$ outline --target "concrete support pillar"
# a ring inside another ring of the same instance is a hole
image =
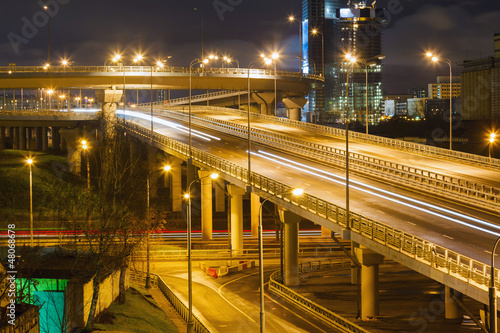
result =
[[[60,140],[66,142],[67,159],[69,166],[70,172],[80,175],[86,173],[86,169],[82,170],[82,149],[80,140],[81,134],[80,130],[76,129],[59,129],[57,136],[60,136]],[[83,166],[85,168],[87,166]]]
[[[228,185],[228,192],[231,197],[230,203],[231,217],[230,215],[231,225],[231,249],[236,252],[232,253],[238,254],[243,252],[243,196],[245,193],[244,189],[231,184],[232,185]]]
[[[198,171],[201,182],[201,222],[202,236],[202,240],[212,240],[213,222],[212,197],[213,180],[210,176],[211,172],[203,170]]]
[[[251,236],[254,237],[258,237],[258,230],[260,215],[259,217],[260,202],[260,198],[257,194],[251,193],[250,196],[251,218]]]
[[[331,235],[331,230],[325,227],[321,226],[321,236],[324,237],[330,237]]]
[[[451,296],[452,294],[456,296],[456,297],[460,297],[459,293],[447,286],[445,286],[445,318],[448,319],[461,319],[462,317],[461,309]]]
[[[261,114],[266,115],[273,115],[274,113],[274,102],[275,96],[274,92],[266,92],[264,93],[253,93],[252,96],[255,101],[260,104],[261,108]]]
[[[292,120],[300,121],[301,119],[301,110],[303,106],[308,102],[305,98],[296,98],[292,99],[288,98],[283,98],[283,102],[286,107],[288,111],[289,119]]]
[[[186,184],[186,192],[187,192],[189,184],[191,184],[196,178],[196,166],[193,164],[189,163],[189,161],[187,162],[186,179],[187,179]]]
[[[24,127],[19,127],[19,147],[18,149],[22,150],[26,150],[26,128]]]
[[[42,136],[43,138],[42,132],[43,134],[43,128],[41,127],[36,127],[36,150],[38,151],[42,151],[43,149]]]
[[[299,284],[298,254],[299,246],[299,222],[301,221],[301,217],[287,210],[281,209],[279,211],[280,219],[284,226],[284,256],[283,281],[286,286],[295,286]]]
[[[60,143],[61,143],[60,147],[61,151],[67,151],[68,147],[68,140],[61,136],[60,139]]]
[[[0,127],[0,150],[2,150],[6,148],[6,144],[5,139],[6,141],[5,131],[5,127]]]
[[[182,209],[182,160],[178,158],[172,156],[170,159],[171,167],[171,172],[170,170],[171,178],[171,187],[172,209],[173,212],[180,212]]]
[[[215,191],[215,211],[218,212],[225,212],[225,190],[224,192],[225,183],[223,180],[219,180],[215,185],[214,183]]]
[[[28,127],[27,130],[27,150],[34,150],[33,147],[32,141],[33,137],[33,129],[32,127]]]
[[[42,127],[41,139],[42,141],[42,151],[46,152],[48,149],[48,140],[47,131],[47,127]]]
[[[12,133],[13,149],[19,149],[20,145],[19,140],[19,127],[13,127],[12,129]]]
[[[351,265],[351,283],[352,285],[356,285],[357,284],[358,276],[358,268],[354,266],[356,265]],[[354,256],[356,256],[356,249],[359,248],[359,244],[353,241],[351,241],[351,254]]]
[[[101,103],[102,111],[104,122],[104,133],[109,137],[115,136],[116,120],[117,122],[116,111],[117,108],[116,103],[120,102],[123,94],[123,90],[108,89],[106,90],[99,90],[95,92],[96,98],[99,103]]]
[[[356,248],[356,255],[361,265],[361,320],[368,320],[379,315],[379,266],[383,261],[383,256],[365,247],[359,246],[361,247]]]
[[[60,142],[59,127],[52,127],[52,149],[57,152],[58,151],[60,151]]]

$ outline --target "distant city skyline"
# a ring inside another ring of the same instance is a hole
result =
[[[58,12],[50,18],[51,50],[51,63],[56,64],[62,57],[68,57],[77,65],[103,65],[117,49],[132,58],[138,50],[145,53],[145,63],[159,57],[173,56],[167,61],[174,66],[186,66],[190,60],[201,56],[201,17],[204,22],[204,49],[206,54],[219,50],[238,60],[240,67],[244,67],[262,51],[273,51],[276,44],[282,56],[280,68],[298,71],[299,36],[298,25],[288,22],[288,15],[301,16],[301,0],[276,0],[271,3],[266,1],[220,0],[205,2],[192,0],[180,2],[151,0],[146,5],[138,1],[124,3],[116,0],[79,2],[68,0],[55,0],[26,3],[11,0],[4,2],[0,25],[2,33],[0,40],[0,65],[6,66],[10,63],[21,65],[43,65],[47,59],[47,26],[41,4],[58,5]],[[377,2],[377,6],[384,7],[391,13],[383,38],[384,63],[383,78],[384,92],[389,93],[405,93],[411,87],[425,87],[439,75],[446,75],[447,70],[445,66],[430,64],[422,55],[425,50],[430,49],[458,64],[464,60],[493,55],[493,34],[500,31],[500,3],[484,0],[448,0],[438,1],[385,0]],[[454,70],[458,73],[459,67],[455,65]]]

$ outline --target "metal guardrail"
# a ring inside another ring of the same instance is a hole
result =
[[[277,199],[293,205],[307,212],[340,226],[400,253],[423,264],[438,270],[442,273],[460,280],[484,291],[488,290],[490,278],[490,266],[441,246],[351,211],[347,222],[345,209],[332,203],[306,193],[300,197],[295,197],[288,192],[292,187],[256,173],[252,172],[250,182],[252,186],[275,197]],[[211,169],[216,170],[242,181],[247,182],[249,172],[244,168],[216,156],[192,147],[192,160]],[[154,133],[153,142],[187,157],[189,150],[189,145],[176,141],[158,133]],[[141,137],[149,142],[152,138],[150,130],[121,119],[117,122],[131,134]],[[494,278],[496,286],[500,287],[498,270]]]
[[[192,102],[209,99],[215,97],[228,97],[241,95],[247,93],[246,91],[232,90],[226,90],[222,91],[219,91],[206,94],[201,94],[192,96],[191,99]],[[157,106],[162,105],[171,106],[179,104],[186,104],[190,101],[189,97],[184,97],[180,98],[172,99],[159,102],[154,102],[152,106]],[[146,107],[150,109],[151,103],[141,103],[136,106],[139,108]]]
[[[174,308],[187,323],[189,319],[189,313],[188,306],[182,302],[168,286],[159,275],[152,273],[151,275],[155,281],[155,283],[164,295]],[[194,325],[194,332],[201,333],[210,333],[210,331],[197,316],[193,313]]]
[[[500,169],[500,159],[487,157],[453,150],[446,149],[415,143],[372,135],[353,131],[349,131],[349,138],[356,141],[368,143],[406,151],[445,158],[462,163],[476,165],[491,168]],[[345,130],[337,128],[325,126],[299,121],[292,120],[284,118],[267,115],[262,115],[255,113],[251,113],[251,117],[255,119],[259,119],[274,123],[281,124],[297,128],[306,129],[318,133],[329,135],[336,137],[345,138]],[[247,111],[221,107],[205,106],[192,106],[192,108],[204,109],[208,109],[216,111],[236,113],[241,115],[247,117]]]
[[[351,167],[356,171],[401,185],[409,186],[419,190],[458,200],[470,204],[493,211],[500,212],[500,189],[490,186],[469,181],[465,179],[445,175],[425,170],[356,153],[350,151],[349,158]],[[275,133],[257,128],[252,128],[252,140],[285,150],[294,153],[299,153],[308,157],[345,167],[345,150],[334,148],[285,135]],[[228,121],[200,115],[191,115],[192,123],[218,130],[224,129],[226,133],[232,134],[247,139],[247,126]],[[180,113],[172,111],[161,110],[168,117],[183,120],[188,116],[184,113]]]
[[[281,296],[320,320],[333,326],[343,332],[354,333],[368,333],[370,332],[324,307],[313,302],[305,297],[290,289],[278,282],[281,278],[279,272],[275,272],[270,276],[269,287],[270,291]],[[341,263],[338,267],[342,267]]]
[[[151,72],[156,73],[189,74],[191,68],[187,67],[165,67],[161,68],[154,66],[52,66],[47,68],[43,66],[0,66],[0,73],[8,77],[17,73],[38,73],[51,74],[104,73],[139,73],[150,74]],[[210,67],[204,67],[202,68],[196,67],[191,69],[191,73],[196,74],[217,74],[240,75],[247,75],[250,69],[250,75],[256,75],[275,76],[275,71],[271,69],[224,68]],[[276,75],[288,77],[305,78],[323,81],[323,77],[312,74],[303,74],[299,72],[277,71]]]

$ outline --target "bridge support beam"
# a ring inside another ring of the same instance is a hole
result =
[[[365,247],[361,246],[355,249],[356,255],[361,265],[361,320],[368,320],[379,315],[379,266],[383,261],[384,257],[381,255]]]
[[[60,140],[59,127],[52,127],[52,149],[55,151],[60,151]]]
[[[6,141],[5,131],[5,127],[0,127],[0,150],[2,150],[6,148],[6,144],[5,139]]]
[[[254,193],[250,193],[250,197],[251,217],[251,236],[254,237],[258,237],[259,216],[260,202],[260,197]]]
[[[280,209],[279,212],[280,219],[284,227],[284,256],[283,281],[286,286],[295,286],[299,284],[298,254],[299,244],[299,223],[301,220],[300,216],[287,210]]]
[[[225,212],[225,193],[224,188],[225,184],[223,180],[217,180],[215,186],[215,211],[218,212]]]
[[[19,149],[20,145],[19,144],[19,127],[13,127],[12,129],[12,133],[13,149]]]
[[[447,286],[445,286],[445,318],[448,319],[461,319],[462,315],[461,310],[459,306],[452,297],[453,294],[456,297],[460,298],[460,297],[459,293]]]
[[[171,178],[171,189],[172,211],[174,212],[178,212],[182,211],[182,163],[183,161],[176,157],[172,156],[170,157],[171,171],[170,170]]]
[[[36,150],[38,151],[42,151],[43,149],[42,139],[43,135],[42,136],[43,130],[43,128],[41,127],[36,127]]]
[[[261,107],[261,114],[264,115],[273,115],[274,113],[274,101],[275,97],[274,92],[263,92],[261,93],[253,93],[252,95],[253,99],[259,103]]]
[[[102,103],[102,110],[105,128],[105,134],[108,135],[114,136],[114,133],[117,119],[116,114],[116,110],[117,108],[116,103],[120,102],[123,92],[122,90],[110,89],[104,90],[99,90],[95,92],[96,97],[98,102]]]
[[[324,237],[331,237],[331,230],[325,227],[321,226],[321,236]]]
[[[202,240],[212,240],[213,222],[212,199],[213,180],[210,176],[211,172],[203,170],[198,171],[201,182],[201,222],[202,236]]]
[[[238,254],[242,253],[243,247],[243,196],[245,193],[244,189],[234,185],[230,184],[227,188],[230,196],[230,209],[231,213],[230,217],[231,225],[231,248],[234,254]]]

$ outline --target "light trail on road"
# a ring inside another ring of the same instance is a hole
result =
[[[417,204],[453,215],[457,217],[464,218],[500,231],[500,226],[459,213],[454,211],[406,197],[372,186],[363,183],[358,181],[350,180],[350,183],[355,183],[361,186],[350,185],[349,187],[377,197],[396,203],[448,220],[495,236],[500,237],[500,232],[492,231],[470,223],[421,207],[414,205]],[[258,153],[252,152],[252,155],[260,157],[281,165],[319,177],[341,185],[345,187],[345,177],[336,175],[332,173],[291,160],[274,154],[259,150]],[[386,196],[390,195],[399,199],[397,199]],[[378,191],[384,194],[377,193],[372,191]],[[362,186],[370,189],[370,190],[360,187]],[[401,200],[410,201],[405,202]]]

